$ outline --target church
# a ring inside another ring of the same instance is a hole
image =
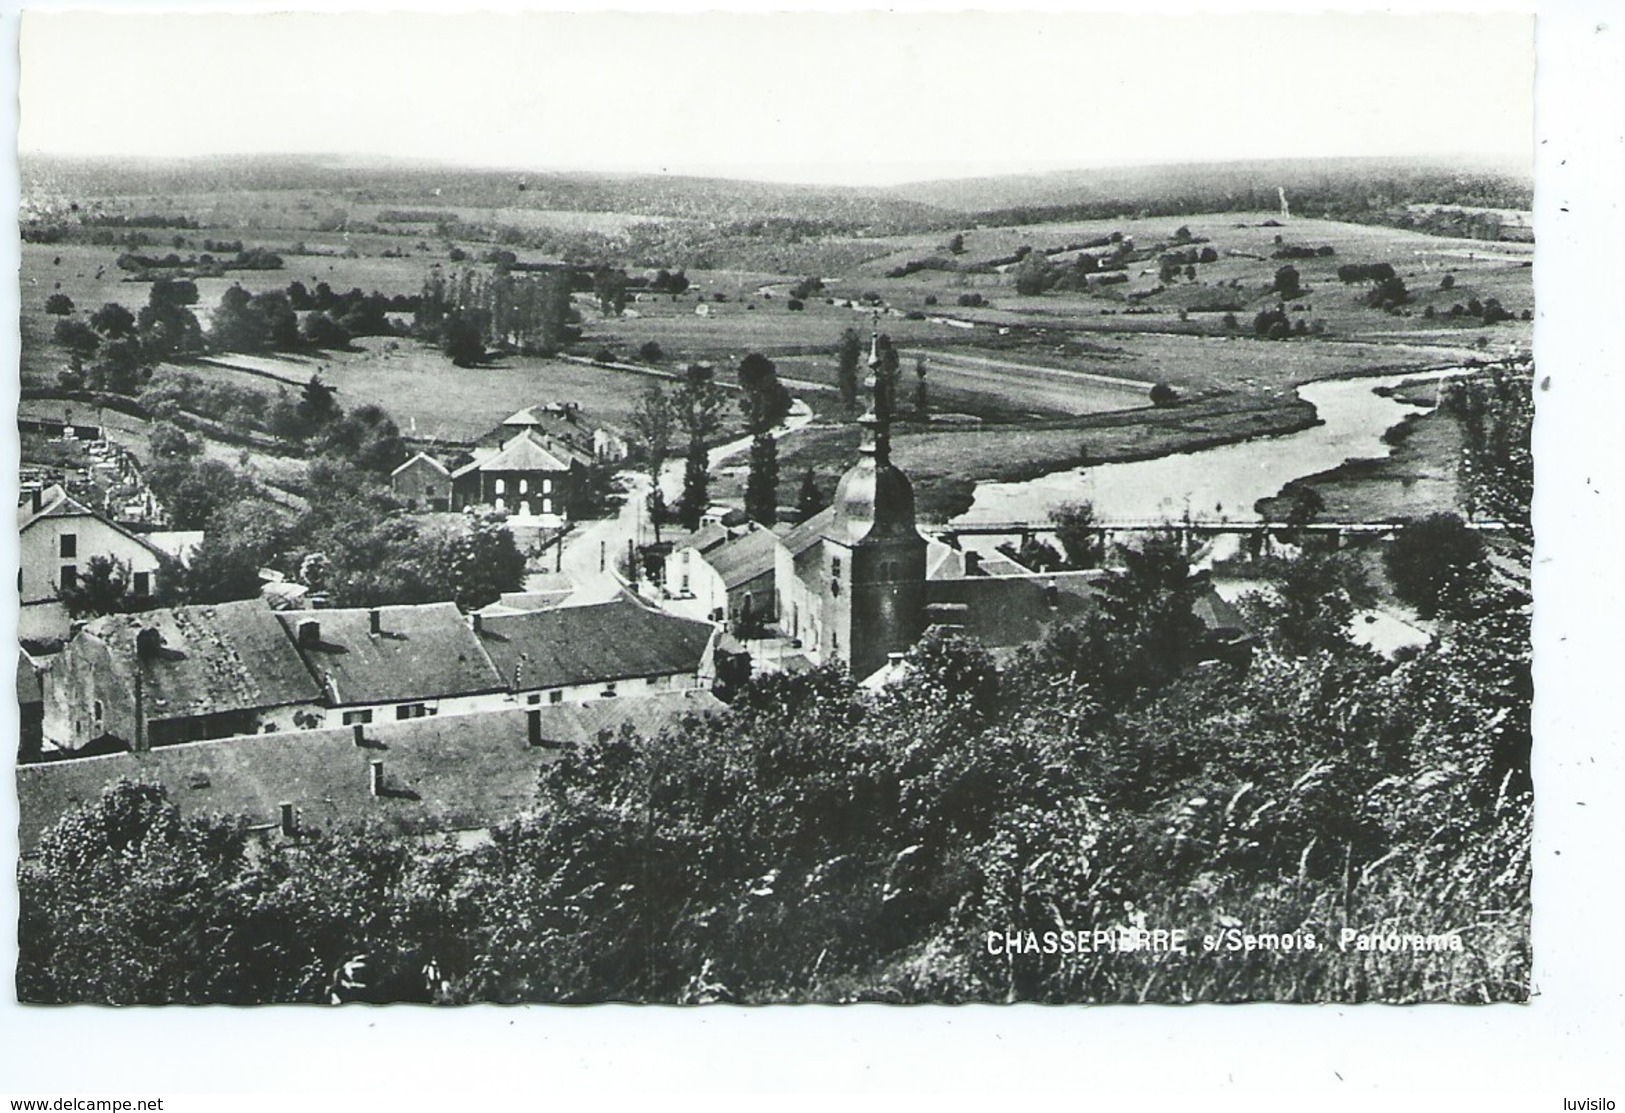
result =
[[[912,483],[891,460],[889,387],[879,380],[879,336],[872,341],[858,460],[839,480],[832,505],[781,534],[775,554],[778,626],[813,662],[842,662],[860,681],[878,673],[932,629],[963,634],[996,651],[1035,641],[1049,622],[1075,617],[1093,604],[1099,572],[1069,572],[1040,575],[1009,562],[1002,570],[985,567],[974,554],[920,533]]]

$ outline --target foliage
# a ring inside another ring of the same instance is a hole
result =
[[[862,344],[857,330],[849,327],[844,331],[836,349],[837,367],[837,381],[843,403],[851,407],[857,403],[860,379],[858,371],[862,356]]]
[[[541,766],[536,809],[473,849],[366,830],[304,835],[260,848],[242,821],[182,819],[160,788],[125,784],[63,818],[23,867],[18,991],[24,1001],[321,1001],[339,964],[367,953],[374,996],[462,1001],[1119,1000],[1523,1000],[1529,989],[1528,623],[1516,605],[1472,618],[1398,666],[1335,646],[1281,655],[1274,629],[1248,672],[1186,667],[1156,691],[1107,692],[1059,648],[1075,636],[1058,629],[1048,648],[1002,673],[976,644],[929,637],[908,656],[901,681],[869,698],[836,669],[756,677],[741,689],[730,713],[647,738],[608,733]],[[1174,961],[1147,953],[990,954],[988,932],[1178,925],[1213,934],[1234,925],[1317,934],[1317,951],[1193,954]],[[1460,928],[1465,952],[1354,955],[1334,946],[1339,930],[1434,931]],[[1147,555],[1115,597],[1149,607],[1179,579],[1180,561],[1167,549]],[[433,988],[410,976],[432,962],[442,974]],[[1112,633],[1118,614],[1086,637]]]
[[[678,422],[687,438],[683,489],[677,511],[679,519],[688,530],[696,529],[709,503],[709,462],[707,445],[720,429],[726,398],[710,367],[702,364],[691,364],[686,370],[683,383],[676,393],[674,404]]]
[[[86,618],[141,609],[151,601],[131,595],[133,585],[129,563],[108,555],[92,555],[71,581],[60,584],[58,594],[72,618]]]
[[[1088,502],[1069,502],[1052,509],[1048,518],[1054,526],[1057,540],[1061,546],[1068,565],[1073,568],[1084,569],[1096,567],[1102,559],[1102,538],[1096,527],[1096,518],[1092,504]]]
[[[1407,524],[1384,552],[1384,567],[1398,597],[1413,606],[1424,617],[1462,613],[1473,605],[1473,596],[1487,575],[1484,541],[1457,515],[1442,512]]]
[[[676,429],[676,413],[671,399],[658,383],[651,383],[646,386],[629,420],[634,442],[641,454],[651,480],[658,485],[660,472],[670,452]]]
[[[1534,543],[1530,511],[1533,491],[1532,427],[1534,415],[1533,364],[1521,366],[1492,365],[1487,379],[1480,377],[1448,384],[1442,399],[1443,408],[1457,419],[1465,440],[1461,471],[1472,512],[1504,524],[1513,538],[1526,547]]]
[[[814,516],[829,505],[829,499],[819,485],[815,473],[809,467],[804,473],[798,490],[797,503],[798,521],[804,521]]]

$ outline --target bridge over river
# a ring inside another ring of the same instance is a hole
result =
[[[1249,519],[1188,517],[1175,520],[1142,518],[1096,519],[1089,528],[1106,543],[1127,535],[1172,532],[1182,537],[1188,546],[1193,542],[1228,535],[1257,541],[1266,548],[1272,540],[1284,540],[1307,535],[1333,547],[1342,547],[1349,539],[1374,539],[1390,535],[1407,525],[1405,521],[1335,521],[1317,520],[1306,523]],[[928,532],[956,546],[963,538],[974,536],[1024,538],[1057,534],[1057,525],[1047,518],[1043,520],[981,521],[922,527]],[[1504,532],[1505,524],[1493,521],[1469,521],[1468,529],[1490,533]]]

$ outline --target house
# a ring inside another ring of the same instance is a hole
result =
[[[422,452],[418,452],[391,472],[390,483],[393,492],[409,509],[442,512],[451,509],[452,489],[451,472],[437,460]]]
[[[502,442],[523,431],[533,431],[549,441],[586,456],[589,461],[615,463],[625,459],[629,448],[625,435],[617,429],[587,417],[576,402],[556,402],[522,409],[505,420],[493,436]]]
[[[479,505],[493,507],[521,518],[542,518],[561,524],[568,514],[570,494],[578,470],[583,467],[582,456],[527,428],[509,439],[499,449],[476,452],[476,459],[451,473],[453,510]]]
[[[251,600],[108,616],[93,620],[68,641],[45,675],[42,730],[45,746],[68,752],[126,749],[143,750],[177,743],[314,726],[324,719],[323,693],[272,611],[261,601]]]
[[[509,702],[503,681],[453,602],[409,606],[276,613],[289,644],[322,690],[322,725],[350,725],[497,709]]]
[[[105,555],[128,566],[130,575],[127,591],[138,597],[154,595],[163,552],[143,538],[93,512],[57,487],[36,491],[20,508],[19,533],[20,557],[18,587],[22,605],[59,598],[63,586],[73,583],[92,557]]]
[[[537,773],[556,758],[561,747],[585,745],[628,724],[645,737],[725,709],[708,691],[683,691],[643,700],[575,707],[540,708],[223,739],[188,746],[18,766],[19,843],[24,856],[35,852],[42,834],[75,807],[95,801],[105,789],[124,780],[161,784],[184,817],[216,814],[242,816],[269,838],[288,838],[369,820],[403,833],[478,832],[521,816],[535,806]]]
[[[715,625],[658,611],[625,592],[609,603],[503,615],[474,615],[474,632],[514,697],[527,704],[577,703],[690,688],[708,688],[714,676]]]
[[[44,697],[42,680],[43,664],[24,649],[18,653],[15,684],[20,719],[18,760],[31,760],[38,757],[42,750]]]
[[[676,544],[666,560],[666,585],[669,592],[693,604],[685,609],[698,617],[729,624],[741,630],[753,630],[777,620],[776,572],[778,560],[779,540],[772,531],[756,525],[733,537],[720,526],[708,525]]]

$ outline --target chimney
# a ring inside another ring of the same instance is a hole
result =
[[[965,575],[970,576],[981,574],[981,554],[975,551],[967,549],[964,553],[964,559]]]
[[[1058,608],[1059,596],[1058,587],[1052,578],[1047,583],[1044,588],[1044,601],[1046,606],[1052,610]]]
[[[320,623],[315,620],[301,620],[297,626],[297,641],[300,646],[307,647],[317,646],[320,642]]]
[[[139,629],[136,639],[137,656],[143,660],[152,660],[158,657],[163,643],[161,633],[156,627],[145,626]]]
[[[283,802],[279,805],[280,815],[280,827],[282,835],[291,837],[297,834],[297,824],[294,804],[290,802]]]
[[[376,636],[381,634],[381,611],[377,608],[373,608],[369,610],[369,624],[370,634]]]
[[[528,709],[527,714],[527,738],[529,746],[538,746],[542,744],[541,713],[539,709]]]
[[[476,636],[483,634],[483,615],[476,611],[471,614],[471,619],[472,629]]]
[[[903,661],[905,657],[905,653],[898,651],[893,651],[888,653],[888,664],[893,667],[900,665]]]
[[[43,509],[43,487],[35,488],[32,493],[32,512],[37,513]]]
[[[384,796],[384,764],[382,760],[374,760],[369,763],[370,773],[370,791],[372,796],[379,797]]]
[[[353,741],[355,746],[360,747],[364,747],[366,743],[364,726],[361,722],[352,724]]]

